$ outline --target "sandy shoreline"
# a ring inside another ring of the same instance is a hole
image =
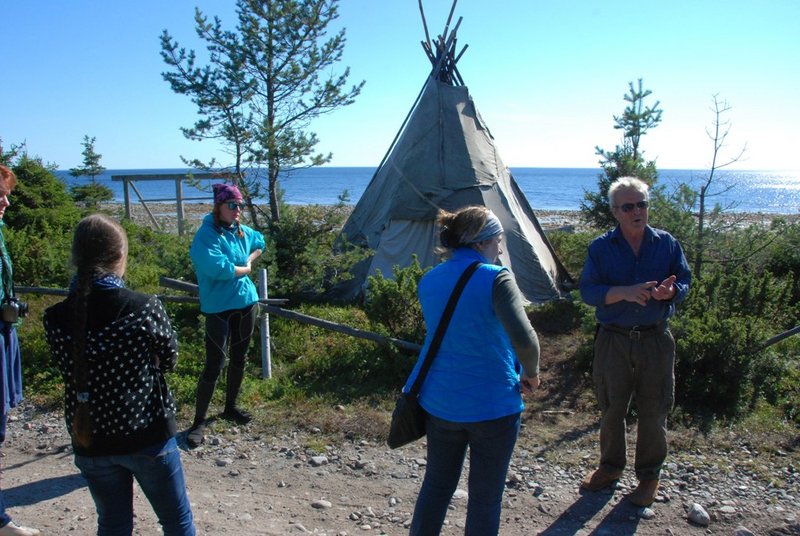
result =
[[[555,230],[580,231],[589,229],[588,225],[583,221],[579,210],[551,210],[534,208],[534,212],[544,230]],[[177,203],[163,202],[154,202],[147,204],[151,214],[162,230],[177,232]],[[725,219],[730,223],[741,225],[757,224],[768,225],[775,217],[783,217],[791,221],[800,221],[800,214],[785,215],[769,213],[757,213],[731,212],[725,214]],[[198,226],[201,219],[212,210],[212,203],[184,203],[185,229],[194,229]],[[153,222],[147,211],[139,202],[131,206],[131,217],[138,225],[153,226]],[[124,203],[107,203],[101,207],[118,217],[122,217],[124,213]],[[268,207],[263,208],[268,212]]]
[[[586,226],[582,224],[579,210],[534,210],[543,228],[547,230],[571,227],[577,229]],[[163,230],[177,230],[177,208],[176,203],[160,202],[147,204],[150,211]],[[211,203],[184,203],[184,216],[187,227],[196,227],[201,219],[212,210]],[[138,203],[131,206],[131,218],[140,225],[152,225],[152,220],[142,205]],[[101,207],[120,218],[124,213],[124,203],[108,203]]]

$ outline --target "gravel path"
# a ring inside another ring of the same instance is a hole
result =
[[[502,518],[501,535],[617,535],[648,534],[800,535],[800,454],[773,448],[761,450],[738,440],[723,450],[698,442],[696,448],[672,454],[664,474],[662,490],[653,508],[639,509],[624,501],[624,494],[636,484],[627,472],[615,490],[581,494],[577,483],[593,465],[596,454],[596,433],[591,416],[581,419],[566,413],[559,415],[528,415],[508,475]],[[217,424],[207,444],[182,454],[198,534],[276,535],[297,534],[340,535],[405,535],[425,465],[424,441],[394,452],[379,444],[363,441],[328,441],[315,430],[272,435],[247,428],[227,428]],[[3,487],[9,510],[17,522],[35,526],[45,535],[93,535],[97,520],[89,493],[76,470],[60,413],[41,414],[28,405],[14,410],[3,450]],[[462,534],[466,510],[466,484],[463,480],[452,502],[443,535]],[[136,494],[136,535],[160,534],[156,519],[141,493]],[[694,504],[709,516],[707,527],[687,518]]]

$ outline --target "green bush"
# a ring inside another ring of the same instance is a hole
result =
[[[90,209],[96,209],[99,203],[114,201],[114,193],[110,188],[103,184],[93,182],[85,185],[76,185],[71,188],[71,195],[75,202],[84,206]]]
[[[8,226],[17,229],[27,227],[35,231],[40,231],[44,237],[47,231],[54,230],[62,234],[66,231],[70,232],[81,218],[81,212],[74,204],[64,185],[53,173],[53,169],[43,164],[40,159],[23,155],[11,166],[19,181],[12,195],[12,205],[5,215],[4,220]]]
[[[781,217],[772,222],[772,230],[776,236],[776,240],[770,244],[768,251],[768,258],[766,262],[766,269],[777,275],[789,275],[800,274],[800,221],[795,221],[790,223]],[[800,296],[795,295],[795,298],[800,298]]]
[[[561,261],[567,271],[577,283],[581,275],[587,254],[589,243],[599,234],[596,232],[580,232],[550,231],[547,236],[556,253],[556,255]]]
[[[546,303],[529,308],[528,316],[533,326],[538,333],[549,333],[554,334],[571,332],[582,325],[585,312],[589,307],[585,305],[578,299],[571,297],[568,299],[563,299]]]
[[[393,279],[385,279],[380,271],[369,277],[364,308],[367,315],[371,320],[385,326],[392,337],[418,343],[424,341],[426,330],[417,293],[418,284],[425,272],[420,265],[418,258],[414,254],[411,266],[401,268],[396,265],[393,269]]]
[[[284,205],[280,221],[273,223],[266,235],[272,246],[262,262],[272,264],[270,284],[271,295],[289,299],[293,302],[319,302],[325,292],[337,284],[350,278],[348,268],[365,256],[362,251],[352,248],[340,248],[335,254],[333,245],[338,233],[351,209],[343,202],[333,206],[312,205],[304,206]]]
[[[742,267],[728,272],[718,268],[694,283],[679,316],[672,324],[677,343],[676,368],[676,402],[686,412],[706,417],[715,416],[733,419],[743,416],[762,400],[777,404],[798,386],[786,381],[788,365],[797,361],[788,356],[776,354],[774,349],[762,349],[763,342],[784,330],[795,326],[798,322],[797,310],[790,291],[794,285],[793,277],[777,277],[767,271],[757,272]]]
[[[45,221],[34,227],[24,227],[17,229],[7,226],[3,231],[13,264],[15,285],[41,287],[50,287],[67,288],[71,272],[69,263],[72,234],[71,229],[61,228],[52,228]]]
[[[126,220],[122,223],[128,235],[129,243],[129,258],[126,279],[131,287],[144,292],[159,292],[160,287],[159,278],[163,276],[192,282],[196,281],[195,274],[189,255],[189,249],[192,237],[187,235],[182,236],[175,234],[163,232],[140,226]]]
[[[417,356],[403,353],[391,346],[380,345],[364,339],[352,337],[295,321],[272,316],[270,320],[272,337],[276,347],[276,366],[281,375],[299,392],[305,396],[322,395],[343,401],[349,401],[383,392],[395,391],[401,386],[414,364]],[[362,310],[351,306],[343,307],[319,305],[309,305],[299,308],[302,313],[368,331],[376,330]]]

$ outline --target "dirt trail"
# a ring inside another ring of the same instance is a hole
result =
[[[732,451],[678,453],[670,457],[658,502],[650,509],[637,509],[624,500],[624,494],[636,483],[627,475],[615,491],[580,494],[577,485],[596,457],[595,429],[565,416],[530,416],[524,426],[509,472],[500,534],[510,536],[534,535],[731,534],[741,525],[757,535],[800,535],[800,467],[796,453],[761,453],[741,445]],[[299,534],[342,535],[366,534],[405,535],[425,466],[424,442],[394,451],[370,442],[326,443],[319,434],[291,433],[279,436],[261,435],[247,428],[219,428],[205,446],[182,454],[198,534],[276,535]],[[59,414],[39,414],[30,405],[14,410],[2,457],[3,477],[2,484],[9,510],[16,521],[39,528],[44,535],[89,535],[95,532],[96,517],[92,500],[72,461],[71,449]],[[466,482],[462,481],[449,512],[443,535],[462,534],[466,510]],[[156,518],[141,493],[136,493],[135,535],[160,535]],[[700,503],[713,518],[708,529],[687,521],[687,510],[692,503]],[[546,442],[540,439],[542,427],[549,427]]]

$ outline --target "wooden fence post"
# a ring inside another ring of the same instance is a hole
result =
[[[261,307],[261,318],[260,322],[261,340],[262,372],[262,378],[271,378],[271,344],[269,328],[269,314]],[[267,270],[263,268],[259,272],[259,296],[260,300],[268,300]]]

